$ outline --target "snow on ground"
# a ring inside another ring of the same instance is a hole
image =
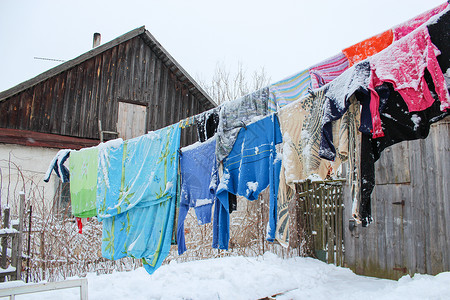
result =
[[[312,258],[300,258],[282,259],[271,253],[267,253],[262,257],[229,257],[182,263],[173,262],[163,266],[150,276],[143,268],[128,272],[116,272],[112,274],[98,276],[94,274],[88,274],[89,299],[131,299],[135,300],[142,299],[256,299],[287,291],[289,292],[279,295],[276,299],[382,299],[450,299],[450,271],[434,276],[417,274],[412,278],[406,275],[397,281],[358,276],[348,269],[326,264]],[[16,299],[47,299],[51,300],[62,299],[66,300],[79,299],[79,289],[71,289],[17,296]]]

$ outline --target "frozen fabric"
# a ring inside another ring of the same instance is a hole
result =
[[[274,112],[278,110],[282,107],[294,101],[299,99],[308,94],[308,91],[311,87],[311,78],[308,69],[295,74],[295,75],[288,77],[269,86],[269,91],[270,95],[268,108],[270,112]]]
[[[375,185],[375,169],[374,164],[379,158],[383,150],[388,147],[402,141],[427,138],[431,124],[440,120],[450,113],[440,111],[440,105],[439,101],[435,101],[430,107],[422,111],[416,112],[409,112],[406,104],[399,93],[398,94],[390,83],[383,84],[389,89],[389,96],[380,103],[380,114],[382,126],[384,130],[384,136],[375,139],[369,134],[362,134],[360,163],[361,181],[361,201],[354,212],[354,216],[366,226],[372,222],[371,209],[371,194]],[[427,80],[432,86],[432,79]]]
[[[329,84],[328,88],[325,93],[323,108],[323,114],[321,128],[322,132],[321,137],[319,155],[322,158],[333,161],[336,155],[336,151],[333,143],[332,126],[332,122],[340,119],[347,110],[351,102],[349,100],[352,95],[356,92],[368,94],[368,90],[370,73],[370,67],[369,62],[364,61],[355,65],[346,71],[339,77]]]
[[[216,153],[217,161],[220,162],[227,157],[233,147],[235,141],[240,129],[251,122],[258,117],[264,116],[268,114],[268,110],[269,88],[264,88],[260,90],[233,101],[229,101],[222,105],[219,116],[219,122],[217,130]]]
[[[398,41],[381,53],[370,58],[371,73],[369,87],[371,95],[370,106],[370,110],[372,118],[373,136],[375,138],[383,136],[383,132],[380,119],[379,106],[379,97],[374,88],[381,85],[384,82],[389,82],[393,84],[395,89],[400,93],[407,104],[409,111],[421,111],[431,106],[434,100],[426,83],[424,77],[424,72],[427,68],[433,79],[437,94],[441,102],[441,110],[443,111],[450,108],[450,96],[448,92],[444,77],[436,58],[440,53],[439,49],[431,42],[427,27],[424,26],[417,29],[407,36]]]
[[[59,177],[62,182],[66,183],[70,181],[70,173],[68,168],[64,164],[70,156],[71,150],[65,149],[61,150],[58,151],[58,152],[52,160],[49,166],[44,178],[44,182],[49,182],[52,171],[54,171],[57,176]]]
[[[198,138],[200,142],[204,142],[208,139],[214,136],[217,131],[217,129],[219,122],[219,115],[220,109],[219,107],[205,112],[199,115],[195,116],[195,121],[197,128]]]
[[[170,250],[174,220],[176,188],[177,184],[178,152],[180,141],[180,127],[178,123],[130,140],[125,141],[117,148],[102,149],[100,155],[101,160],[98,174],[97,209],[99,218],[103,223],[103,232],[102,253],[104,257],[113,260],[128,256],[143,259],[144,268],[151,274],[160,266]]]
[[[179,207],[179,213],[177,229],[177,236],[178,250],[179,256],[187,250],[185,243],[184,226],[184,222],[189,209],[194,208],[198,220],[199,226],[211,222],[212,208],[215,198],[215,194],[218,182],[216,157],[215,156],[215,139],[213,138],[203,143],[198,143],[181,149],[180,163],[181,183],[181,191]]]
[[[442,72],[444,73],[444,77],[450,77],[450,29],[450,11],[448,7],[446,10],[439,15],[437,20],[427,25],[428,31],[430,35],[431,41],[440,51],[441,55],[437,56],[437,60]],[[450,88],[450,86],[447,82],[447,88]]]
[[[277,203],[277,220],[276,239],[283,247],[288,248],[290,239],[289,231],[290,219],[289,206],[291,202],[294,198],[295,194],[293,189],[286,185],[285,174],[284,168],[282,165],[280,172],[279,188],[278,192]]]
[[[343,73],[347,69],[349,68],[349,62],[346,56],[342,52],[312,67],[310,67],[309,72],[311,79],[311,85],[312,89],[317,89],[332,81]]]
[[[348,59],[351,66],[381,51],[393,43],[393,33],[391,29],[386,31],[347,48],[342,51]]]
[[[433,16],[443,11],[448,5],[448,3],[444,3],[440,5],[415,17],[407,21],[396,26],[392,29],[394,36],[394,42],[402,38],[407,35],[420,26],[426,22]]]
[[[332,166],[329,161],[320,158],[319,151],[323,110],[323,105],[325,101],[325,94],[327,86],[324,87],[305,97],[300,100],[282,108],[279,112],[280,124],[283,137],[283,164],[285,171],[286,183],[294,189],[293,182],[303,180],[313,174],[318,174],[321,178],[325,178],[332,170]],[[334,130],[337,130],[339,124],[334,124]]]
[[[217,197],[214,214],[213,231],[213,248],[228,249],[229,237],[229,194],[242,196],[252,201],[257,199],[259,194],[270,184],[270,198],[269,221],[267,235],[268,241],[273,241],[275,237],[277,210],[277,199],[281,161],[277,156],[275,145],[281,143],[281,134],[278,119],[274,114],[272,114],[241,129],[232,150],[227,158],[223,162],[224,173],[220,180],[217,192]]]
[[[98,158],[99,152],[98,147],[92,147],[79,150],[80,151],[72,151],[69,163],[69,167],[71,175],[70,188],[72,213],[75,217],[84,218],[92,217],[97,214],[96,207],[97,188],[98,166]]]

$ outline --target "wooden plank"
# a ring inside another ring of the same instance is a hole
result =
[[[64,149],[79,149],[83,147],[89,147],[94,146],[99,144],[100,140],[78,138],[74,137],[51,134],[42,133],[31,131],[12,129],[1,128],[3,129],[0,132],[0,142],[8,144],[16,144],[28,146],[42,147],[46,147]]]
[[[166,109],[168,116],[168,122],[167,120],[168,125],[177,123],[180,119],[177,119],[175,114],[176,98],[176,90],[175,86],[176,84],[175,77],[172,73],[170,74],[169,75],[169,80],[168,101],[168,108]]]
[[[25,194],[22,190],[19,194],[19,212],[18,219],[19,217],[18,231],[17,238],[13,238],[13,242],[14,242],[12,247],[13,251],[12,252],[11,265],[16,268],[15,272],[12,276],[12,280],[21,279],[22,261],[23,239],[22,239],[24,223],[25,198]]]
[[[8,241],[8,237],[2,237],[1,240],[2,251],[1,254],[2,254],[1,261],[1,265],[0,265],[2,269],[7,269],[7,251]],[[9,228],[10,218],[10,210],[8,207],[4,209],[3,213],[3,228]],[[1,276],[0,278],[0,282],[3,282],[7,280],[5,280],[5,276]]]
[[[154,130],[155,126],[155,118],[154,120],[156,100],[154,92],[155,84],[155,78],[156,58],[152,51],[148,48],[146,48],[146,66],[145,71],[147,74],[145,77],[144,95],[148,102],[147,126],[147,131]]]
[[[163,74],[162,69],[163,66],[161,61],[158,59],[156,62],[155,68],[154,87],[153,92],[154,90],[153,97],[154,101],[153,112],[153,126],[152,130],[156,130],[156,129],[160,128],[161,112],[161,104],[160,91],[163,80],[162,79]]]
[[[161,82],[160,97],[160,109],[161,119],[160,117],[158,128],[160,128],[164,127],[168,125],[168,98],[169,72],[168,68],[163,65],[162,72]]]
[[[409,145],[411,158],[410,166],[411,164],[411,185],[412,189],[411,198],[411,204],[414,210],[414,215],[411,220],[411,221],[421,225],[415,227],[415,240],[416,256],[415,260],[416,264],[416,268],[414,272],[419,273],[427,273],[426,262],[426,241],[425,243],[426,236],[425,232],[426,228],[425,209],[425,203],[426,201],[424,193],[423,175],[422,170],[423,169],[420,151],[422,151],[421,146],[422,140],[409,141]]]
[[[450,188],[448,183],[448,179],[450,175],[450,117],[448,117],[441,121],[431,127],[431,133],[437,142],[436,157],[440,158],[437,170],[436,183],[439,192],[438,196],[440,217],[439,232],[443,246],[441,247],[443,259],[442,266],[444,271],[450,271]]]
[[[435,275],[443,271],[442,264],[443,264],[442,249],[444,245],[440,237],[440,233],[442,233],[442,229],[440,229],[440,221],[441,215],[439,211],[440,202],[442,198],[439,194],[439,190],[441,189],[437,183],[438,179],[442,174],[439,169],[438,165],[443,156],[439,156],[437,146],[441,141],[442,137],[437,137],[432,133],[431,133],[424,144],[424,150],[422,154],[423,165],[427,167],[424,171],[429,175],[424,178],[426,187],[429,211],[429,232],[430,242],[429,247],[430,251],[428,259],[430,269],[430,274]],[[428,176],[431,174],[435,176]]]

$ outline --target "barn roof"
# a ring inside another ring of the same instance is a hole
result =
[[[145,25],[131,31],[107,43],[101,45],[73,59],[63,63],[49,70],[0,93],[0,102],[4,101],[13,96],[52,77],[72,68],[118,45],[138,36],[140,36],[144,41],[156,54],[171,71],[176,75],[179,80],[187,86],[190,92],[204,101],[216,106],[215,102],[212,99],[178,63],[162,46],[149,31],[145,29]]]

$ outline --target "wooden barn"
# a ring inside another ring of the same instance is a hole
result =
[[[385,149],[375,164],[375,188],[372,194],[372,210],[374,223],[365,228],[360,226],[352,227],[350,223],[352,203],[348,188],[344,194],[344,241],[346,265],[359,274],[386,278],[397,279],[406,274],[420,273],[433,275],[450,270],[450,190],[448,178],[450,178],[450,116],[432,125],[427,138],[411,141],[405,141]]]
[[[76,58],[61,64],[31,79],[0,93],[0,165],[3,170],[10,170],[9,174],[3,173],[3,187],[8,179],[20,184],[8,184],[8,189],[2,189],[2,201],[15,191],[9,189],[23,189],[23,185],[29,184],[39,186],[50,161],[59,149],[64,148],[77,149],[98,144],[101,138],[108,139],[119,137],[127,139],[167,126],[187,117],[215,107],[215,103],[190,76],[143,26],[125,34],[105,44],[97,46],[98,34],[94,36],[94,48]],[[186,145],[197,139],[193,127],[182,131],[182,145]],[[52,184],[45,184],[45,198],[53,198],[59,182],[53,178],[54,189],[49,188]],[[12,164],[20,169],[22,179],[10,169]],[[31,185],[24,189],[32,189]]]

